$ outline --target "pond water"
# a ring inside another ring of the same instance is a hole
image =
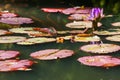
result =
[[[33,69],[30,71],[24,71],[6,72],[0,72],[0,80],[120,80],[120,75],[119,77],[120,71],[120,66],[115,67],[106,69],[108,68],[92,67],[86,66],[82,64],[77,61],[78,58],[84,56],[93,55],[79,50],[80,46],[87,44],[89,43],[84,43],[80,42],[76,43],[71,43],[70,41],[66,41],[63,43],[55,43],[57,42],[39,44],[27,46],[18,45],[14,43],[15,44],[0,44],[0,49],[9,50],[16,50],[20,51],[21,54],[19,58],[22,59],[29,59],[33,60],[38,63],[34,64],[31,68]],[[35,23],[28,25],[20,25],[24,27],[26,26],[33,27],[55,27],[56,30],[72,30],[70,29],[65,27],[65,23],[72,22],[66,18],[68,17],[64,15],[59,13],[45,13],[40,10],[40,8],[19,8],[19,11],[18,11],[21,16],[24,16],[32,18],[35,22]],[[53,48],[66,49],[70,49],[75,51],[75,55],[74,55],[71,57],[63,59],[54,60],[46,61],[42,61],[33,59],[28,55],[31,53],[39,50],[48,49],[55,49]],[[107,17],[105,18],[101,21],[103,25],[104,28],[108,28],[111,26],[110,23],[118,21],[120,21],[119,15],[116,15],[112,17]],[[102,39],[104,43],[112,43],[120,45],[120,43],[118,42],[107,41],[105,40],[105,36],[100,36]],[[116,56],[120,56],[119,52],[117,52],[115,53],[109,55]],[[28,35],[20,34],[15,34],[18,35],[26,36]]]

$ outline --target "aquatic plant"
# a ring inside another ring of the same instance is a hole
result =
[[[98,23],[101,19],[102,18],[104,17],[103,10],[103,8],[92,8],[92,9],[90,13],[90,17],[87,19],[90,20],[94,23],[92,24],[94,29],[95,31],[98,27]]]

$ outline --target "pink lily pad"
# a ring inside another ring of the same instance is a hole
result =
[[[4,18],[0,19],[0,22],[8,24],[14,24],[12,25],[21,24],[27,23],[25,24],[33,23],[32,19],[28,18],[18,17],[14,17],[12,18]]]
[[[20,54],[19,51],[14,51],[10,50],[4,51],[5,50],[0,50],[0,60],[11,59],[9,58],[14,58],[18,56]]]
[[[13,60],[15,59],[11,60],[0,61],[0,72],[16,71],[19,70],[26,71],[31,70],[29,67],[33,65],[33,61],[29,60]]]
[[[62,50],[58,49],[45,49],[47,50],[42,50],[35,52],[31,53],[30,56],[36,59],[45,60],[51,60],[61,58],[65,58],[73,55],[75,53],[71,50],[63,49]]]
[[[102,67],[112,67],[120,65],[120,59],[118,58],[117,58],[110,56],[84,56],[86,57],[82,57],[78,58],[78,61],[85,65],[91,66]]]

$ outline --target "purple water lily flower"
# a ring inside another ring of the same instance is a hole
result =
[[[98,21],[104,16],[103,13],[103,7],[102,9],[100,8],[92,8],[90,15],[91,16],[87,19],[90,20],[98,20]]]

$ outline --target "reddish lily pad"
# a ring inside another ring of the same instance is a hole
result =
[[[52,60],[60,58],[65,58],[73,55],[75,53],[71,50],[63,49],[62,50],[58,49],[45,49],[47,50],[42,50],[35,52],[31,53],[30,56],[36,59],[43,60]]]
[[[87,8],[79,7],[74,7],[70,8],[67,8],[61,11],[63,12],[60,12],[67,15],[72,14],[89,14],[91,10],[91,8]]]
[[[11,59],[9,58],[14,58],[18,56],[20,54],[19,51],[14,51],[10,50],[4,51],[5,50],[0,50],[0,60]]]
[[[33,23],[32,19],[28,18],[20,17],[15,17],[11,18],[4,18],[0,19],[0,22],[8,24],[17,25],[18,24],[22,24],[27,23],[25,24]]]
[[[0,29],[0,35],[4,35],[8,33],[8,31]]]
[[[7,72],[12,71],[16,71],[20,70],[25,71],[31,70],[29,67],[33,65],[33,61],[29,60],[13,60],[15,59],[11,60],[0,61],[0,72]]]
[[[41,8],[41,10],[43,10],[45,12],[61,12],[65,9],[63,8]]]
[[[117,58],[110,56],[84,56],[86,57],[82,57],[78,58],[78,61],[85,65],[91,66],[102,67],[112,67],[120,65],[120,59],[118,58]]]
[[[17,14],[8,12],[2,12],[1,14],[0,12],[0,17],[3,18],[10,18],[18,16]]]

